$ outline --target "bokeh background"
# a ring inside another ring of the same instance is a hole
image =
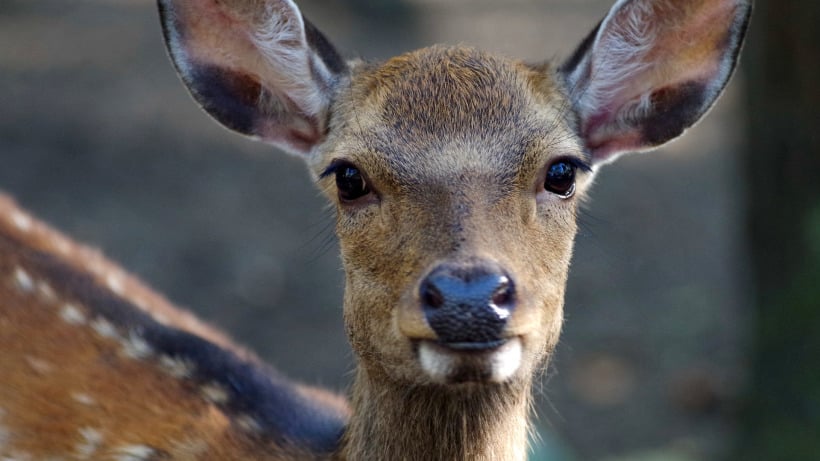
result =
[[[819,3],[812,0],[759,1],[742,70],[712,113],[684,138],[654,153],[631,156],[603,169],[583,214],[566,305],[567,321],[557,357],[539,386],[538,429],[533,460],[820,460],[820,116],[820,68]],[[174,300],[224,328],[293,378],[345,391],[354,361],[343,335],[340,304],[342,281],[330,209],[321,201],[300,161],[220,129],[189,99],[166,57],[152,0],[1,0],[0,19],[0,186],[26,207],[74,237],[97,247]],[[335,0],[302,0],[302,11],[350,57],[383,58],[434,43],[466,43],[534,61],[565,57],[608,10],[611,0]]]

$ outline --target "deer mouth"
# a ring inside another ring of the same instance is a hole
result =
[[[432,380],[441,383],[450,384],[470,382],[499,383],[508,381],[516,372],[520,368],[522,360],[522,343],[520,338],[514,337],[495,341],[479,342],[445,343],[428,340],[421,340],[418,345],[418,359],[423,370]]]

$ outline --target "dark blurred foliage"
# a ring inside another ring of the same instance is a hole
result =
[[[820,85],[820,1],[770,0],[758,2],[746,59],[748,140],[749,251],[752,257],[756,315],[751,381],[744,410],[740,417],[742,429],[735,460],[808,460],[820,457]]]

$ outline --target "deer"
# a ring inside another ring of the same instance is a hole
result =
[[[531,63],[462,46],[435,45],[379,62],[345,60],[291,0],[159,0],[158,6],[168,53],[182,81],[198,104],[223,126],[303,159],[313,180],[334,208],[345,279],[343,318],[356,364],[348,397],[290,380],[223,333],[163,298],[93,248],[74,242],[21,209],[6,196],[0,202],[0,456],[15,460],[524,460],[527,455],[534,381],[549,361],[561,333],[565,287],[577,228],[576,215],[600,168],[625,153],[650,151],[676,138],[708,113],[734,72],[750,17],[752,0],[619,0],[566,61]]]

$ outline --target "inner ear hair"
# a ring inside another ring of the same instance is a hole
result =
[[[579,133],[586,143],[595,162],[608,162],[625,152],[649,150],[676,138],[701,118],[715,102],[734,71],[751,11],[751,0],[696,0],[685,2],[665,0],[621,0],[583,42],[561,68],[571,100],[579,119]]]
[[[168,50],[186,86],[205,111],[229,129],[275,145],[288,152],[308,156],[326,135],[328,114],[334,95],[348,70],[346,65],[329,41],[309,22],[303,18],[297,6],[291,0],[278,0],[247,2],[221,2],[214,0],[160,0],[160,9]]]

